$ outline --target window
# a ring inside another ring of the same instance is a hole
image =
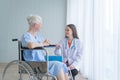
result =
[[[83,51],[83,56],[81,64],[81,71],[83,75],[88,77],[89,80],[120,80],[120,76],[119,78],[120,72],[119,74],[120,70],[120,54],[119,56],[120,50],[120,28],[120,1],[118,0],[67,0],[67,24],[72,23],[76,25],[77,27],[78,32],[79,36],[83,43],[84,48]]]

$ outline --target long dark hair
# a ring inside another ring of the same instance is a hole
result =
[[[67,27],[68,27],[72,30],[73,34],[73,38],[75,38],[79,39],[77,32],[77,30],[74,24],[68,24]],[[67,38],[67,36],[64,37]]]

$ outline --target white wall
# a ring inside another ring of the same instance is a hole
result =
[[[17,43],[11,41],[12,38],[20,38],[22,34],[26,31],[27,31],[28,27],[26,19],[27,16],[31,14],[36,14],[40,15],[43,19],[43,24],[42,35],[46,38],[50,39],[52,43],[57,43],[60,39],[64,37],[64,32],[66,17],[66,0],[0,0],[0,62],[8,62],[12,60],[17,59]]]

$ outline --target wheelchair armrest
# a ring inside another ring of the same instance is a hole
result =
[[[31,48],[25,47],[21,47],[22,50],[43,50],[45,48],[51,48],[56,46],[54,45],[50,45],[48,46],[39,47]]]
[[[57,46],[53,44],[52,44],[48,46],[42,46],[45,48],[51,48]]]
[[[37,47],[33,48],[23,47],[21,45],[21,41],[18,40],[20,39],[15,38],[11,40],[14,41],[18,41],[18,44],[20,44],[22,50],[43,50],[45,48],[51,48],[57,46],[53,44],[52,44],[48,46]]]
[[[31,48],[25,47],[21,47],[22,50],[43,50],[44,48],[43,47],[39,47]]]

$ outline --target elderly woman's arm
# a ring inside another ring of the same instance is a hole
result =
[[[50,41],[49,40],[45,40],[43,43],[31,42],[29,42],[27,46],[28,48],[32,48],[39,47],[46,46],[50,45]]]

